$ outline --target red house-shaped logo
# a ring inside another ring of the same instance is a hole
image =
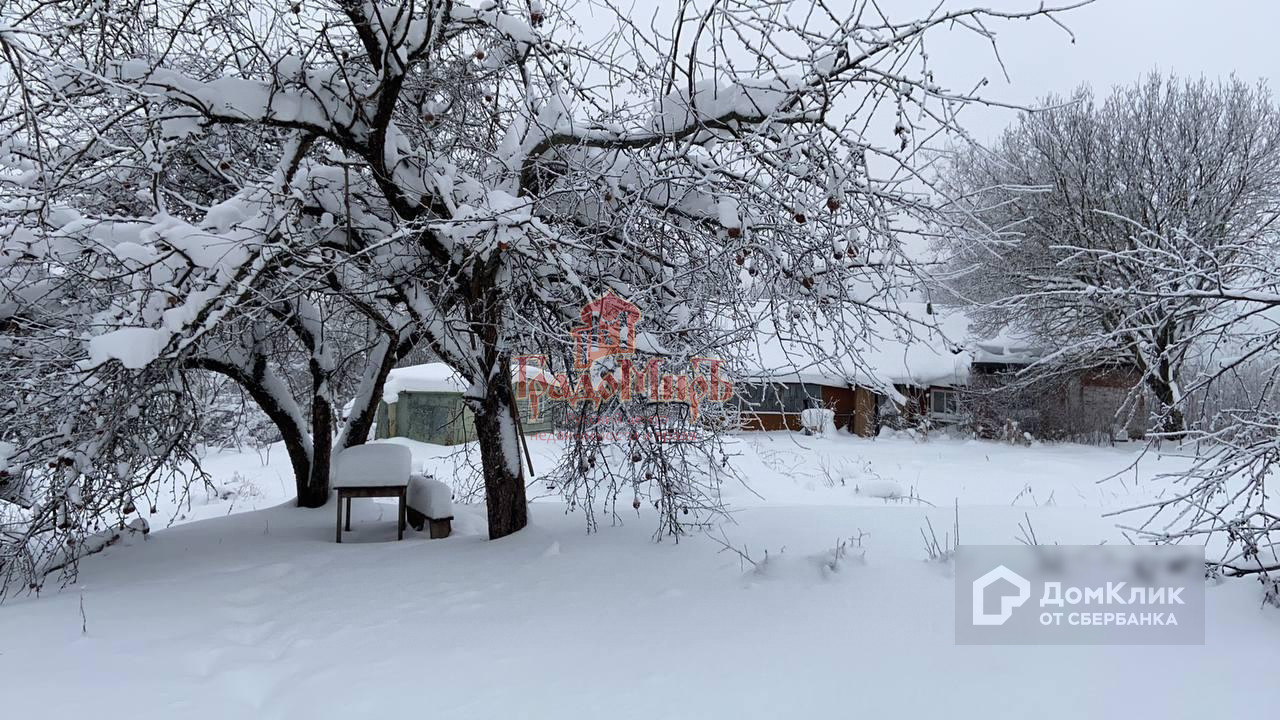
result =
[[[581,324],[570,329],[574,344],[575,368],[579,370],[589,369],[597,359],[613,356],[631,356],[635,347],[635,329],[640,317],[639,308],[626,300],[609,292],[583,306],[580,316]]]

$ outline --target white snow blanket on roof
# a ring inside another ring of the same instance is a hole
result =
[[[397,402],[399,394],[403,392],[427,392],[462,393],[469,387],[469,383],[455,370],[445,363],[435,362],[399,368],[391,370],[384,385],[383,401],[390,405]]]
[[[434,362],[392,369],[385,383],[382,398],[386,404],[396,403],[401,392],[419,392],[464,393],[471,385],[455,370],[443,362]],[[555,381],[551,375],[533,366],[529,366],[524,369],[529,378],[537,377],[549,383]],[[519,379],[519,365],[512,364],[512,377],[514,382]]]
[[[337,455],[332,478],[334,487],[359,487],[407,485],[411,474],[413,457],[410,448],[403,445],[390,443],[369,443],[343,450]]]
[[[970,322],[963,313],[935,308],[935,314],[929,315],[923,302],[900,302],[885,315],[872,314],[868,326],[862,316],[849,313],[840,318],[819,320],[777,330],[771,313],[765,309],[743,355],[742,381],[800,382],[839,387],[858,385],[891,391],[893,385],[932,386],[960,385],[967,382],[972,355],[965,347]],[[856,342],[837,354],[837,337],[841,335]]]

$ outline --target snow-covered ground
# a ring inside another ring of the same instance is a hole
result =
[[[180,523],[87,560],[74,587],[0,605],[0,672],[4,717],[362,718],[379,716],[604,718],[1003,717],[1264,717],[1280,703],[1280,610],[1261,607],[1258,584],[1244,579],[1210,587],[1205,647],[971,647],[953,645],[953,588],[946,565],[927,562],[920,532],[928,519],[941,540],[957,514],[964,543],[1006,544],[1023,536],[1029,521],[1041,542],[1090,543],[1123,539],[1103,513],[1158,495],[1150,476],[1175,462],[1148,456],[1132,469],[1139,447],[1023,446],[978,441],[799,437],[775,433],[741,436],[736,448],[750,487],[730,486],[725,493],[735,512],[723,532],[731,543],[768,562],[757,572],[707,537],[653,543],[655,519],[648,506],[588,536],[583,519],[549,498],[533,503],[531,528],[498,542],[484,540],[483,507],[459,506],[454,537],[434,542],[415,532],[396,544],[391,503],[356,501],[354,531],[342,545],[333,544],[333,509],[299,510],[288,504],[290,482],[283,453],[223,453],[207,459],[220,491],[168,509]],[[849,559],[833,574],[822,565],[838,541],[860,536],[865,562]],[[442,471],[450,450],[412,443],[416,461]],[[550,443],[533,443],[535,466],[550,464],[557,451]],[[1123,469],[1120,480],[1096,481]]]

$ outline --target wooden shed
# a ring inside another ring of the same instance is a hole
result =
[[[468,384],[455,370],[443,363],[428,363],[391,370],[386,382],[382,400],[379,404],[375,434],[376,438],[402,437],[438,445],[456,445],[476,439],[473,414],[462,399]],[[530,421],[528,402],[517,401],[523,432],[528,433],[550,430],[550,421],[544,417],[535,423]]]

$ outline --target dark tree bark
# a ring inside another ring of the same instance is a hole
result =
[[[311,435],[305,427],[299,426],[292,414],[278,403],[276,398],[268,389],[263,379],[265,360],[255,369],[246,368],[215,358],[199,356],[185,361],[188,367],[218,373],[236,382],[271,420],[280,433],[291,463],[300,506],[314,507],[318,505],[305,505],[302,500],[311,481],[315,468]],[[328,465],[327,458],[323,469],[327,479]]]
[[[486,384],[485,396],[477,402],[471,401],[482,463],[490,540],[509,535],[525,527],[528,521],[528,507],[520,451],[520,439],[513,415],[514,409],[509,364],[502,364]]]
[[[328,501],[330,493],[330,475],[333,444],[333,434],[332,409],[328,399],[316,390],[312,402],[312,444],[313,448],[310,472],[305,483],[299,485],[297,503],[299,507],[318,508],[324,506]]]
[[[1163,436],[1172,439],[1179,439],[1185,434],[1186,428],[1185,416],[1175,387],[1178,381],[1177,367],[1182,363],[1175,363],[1171,357],[1181,339],[1178,335],[1172,323],[1165,323],[1155,335],[1155,362],[1147,374],[1147,384],[1159,404],[1156,410],[1158,421],[1155,430]]]
[[[479,369],[486,376],[470,378],[483,388],[483,397],[470,397],[466,400],[472,409],[482,463],[490,539],[497,539],[518,531],[527,525],[528,512],[520,450],[521,442],[516,421],[511,376],[510,355],[505,349],[502,287],[500,281],[501,253],[494,253],[487,264],[477,269],[472,282],[473,293],[467,308],[474,335],[479,337],[482,362]]]
[[[416,336],[398,344],[393,350],[390,342],[387,350],[370,358],[370,362],[378,363],[377,371],[369,397],[370,401],[362,407],[352,407],[351,414],[346,427],[346,432],[342,434],[342,449],[364,444],[367,440],[375,421],[379,400],[381,398],[387,377],[397,361],[409,352],[416,342]]]
[[[1148,384],[1156,398],[1159,406],[1156,411],[1158,415],[1158,420],[1156,431],[1166,437],[1176,439],[1182,436],[1186,430],[1184,413],[1177,403],[1172,383],[1165,377],[1154,375],[1149,379]],[[1168,363],[1162,362],[1157,371],[1161,373],[1167,372]]]

